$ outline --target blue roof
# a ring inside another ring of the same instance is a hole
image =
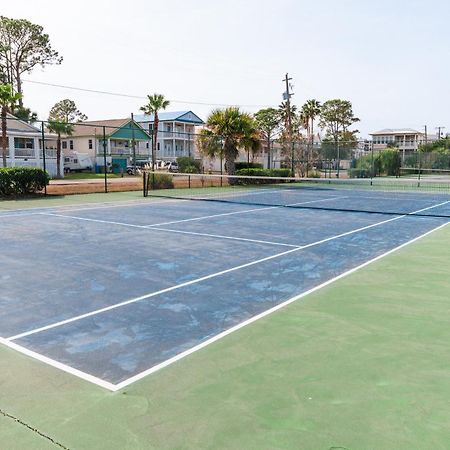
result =
[[[175,112],[159,112],[158,115],[160,121],[178,121],[201,125],[205,122],[191,111],[177,111]],[[133,119],[138,122],[154,122],[154,115],[136,114]]]

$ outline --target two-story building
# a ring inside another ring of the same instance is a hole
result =
[[[132,163],[133,158],[140,159],[149,159],[150,155],[148,146],[140,144],[150,142],[151,138],[149,134],[135,121],[130,118],[116,119],[80,122],[74,126],[72,134],[64,136],[62,140],[62,148],[64,153],[77,152],[89,155],[94,163],[97,172],[102,171],[106,162],[107,166],[117,172],[126,171],[126,167]],[[106,150],[106,159],[105,154],[104,150]]]
[[[196,153],[195,140],[195,127],[205,124],[196,114],[191,111],[179,111],[177,112],[160,112],[158,115],[159,120],[157,144],[156,149],[156,159],[165,161],[176,160],[177,157],[184,156],[191,156],[197,158],[200,156]],[[133,117],[149,135],[153,135],[154,115],[148,115],[138,114]],[[139,145],[141,152],[146,149],[151,151],[151,141],[146,143],[142,142]]]
[[[12,114],[7,114],[7,143],[6,162],[8,167],[28,167],[45,168],[51,176],[56,176],[57,172],[56,155],[56,135],[44,131],[44,134],[41,129],[35,126],[16,118]],[[61,155],[60,163],[63,168],[63,160]],[[45,148],[45,155],[43,149],[43,148]]]

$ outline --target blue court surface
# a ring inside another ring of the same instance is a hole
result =
[[[266,205],[180,200],[143,200],[138,202],[50,208],[0,213],[2,248],[0,256],[0,334],[3,344],[112,390],[117,390],[194,350],[230,329],[447,223],[450,212],[449,196],[398,194],[391,198],[384,192],[334,191],[330,189],[305,189],[300,192],[282,193],[296,202],[308,205],[320,204],[322,209],[274,207],[269,197]],[[401,209],[408,215],[341,211],[332,209],[338,205],[358,204],[392,212]]]

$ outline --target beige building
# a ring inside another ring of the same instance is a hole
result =
[[[138,145],[142,142],[149,142],[151,137],[136,121],[132,121],[129,117],[124,119],[116,119],[93,121],[88,121],[76,124],[71,135],[64,136],[61,143],[64,154],[68,155],[75,152],[89,155],[94,163],[96,172],[100,172],[105,164],[105,158],[107,166],[111,168],[116,172],[125,171],[127,166],[131,164],[134,156],[138,159],[149,159],[149,149],[145,146]],[[106,151],[106,159],[104,155],[104,148]],[[134,149],[132,144],[134,140],[135,144]]]

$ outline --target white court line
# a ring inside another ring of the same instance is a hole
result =
[[[291,244],[245,238],[221,235],[209,234],[205,233],[185,232],[175,230],[159,228],[154,227],[145,225],[138,225],[125,223],[98,219],[85,218],[81,217],[67,215],[63,215],[54,213],[39,213],[42,215],[56,217],[66,218],[90,222],[117,225],[127,227],[136,228],[149,231],[153,230],[156,231],[162,231],[174,233],[180,233],[215,238],[234,240],[239,241],[250,242],[273,245],[293,247],[297,248],[300,246]]]
[[[25,355],[47,364],[75,376],[104,388],[113,392],[117,390],[116,385],[84,372],[50,358],[43,355],[39,353],[35,352],[15,343],[0,337],[0,344],[2,344]]]
[[[151,230],[182,234],[189,235],[209,237],[214,238],[234,240],[248,242],[258,243],[271,245],[291,247],[292,248],[301,248],[300,245],[289,244],[285,243],[268,241],[237,237],[222,235],[213,234],[196,232],[187,231],[165,228],[150,226],[148,226],[147,229]]]
[[[147,227],[156,227],[186,222],[203,220],[211,218],[241,214],[252,212],[264,211],[274,209],[278,209],[286,207],[298,206],[298,205],[314,203],[328,201],[337,199],[346,198],[347,197],[334,197],[330,198],[300,202],[284,205],[271,206],[230,212],[197,217],[193,218],[177,220],[167,222],[152,224],[147,225]]]
[[[293,253],[304,249],[314,247],[333,240],[350,235],[407,217],[409,215],[402,215],[346,232],[333,236],[308,244],[266,257],[247,263],[236,266],[180,284],[131,299],[86,313],[61,321],[21,333],[7,338],[7,340],[11,341],[58,327],[77,321],[96,315],[157,296],[169,292],[226,274],[232,272]],[[443,203],[419,210],[414,212],[417,213],[440,206],[443,204],[450,203],[449,201]]]
[[[33,215],[39,215],[39,212],[35,212],[25,213],[27,212],[21,213],[14,213],[8,214],[10,213],[5,214],[0,212],[0,219],[6,217],[20,217],[24,216],[25,217]]]
[[[348,276],[373,263],[407,246],[448,225],[450,221],[437,227],[401,245],[382,254],[327,281],[319,285],[269,309],[242,322],[187,350],[171,358],[123,381],[114,386],[114,392],[122,389],[137,381],[170,365],[194,353],[240,329],[257,321],[311,294],[343,278]]]

